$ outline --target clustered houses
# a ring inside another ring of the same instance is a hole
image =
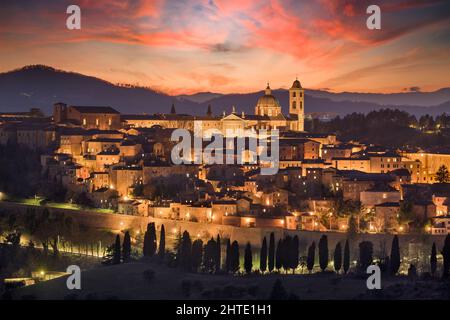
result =
[[[247,227],[274,227],[292,229],[346,231],[351,213],[357,217],[359,227],[369,232],[407,232],[411,226],[419,226],[434,234],[444,234],[450,231],[450,185],[434,183],[434,176],[441,164],[450,167],[450,154],[421,152],[415,153],[362,144],[355,141],[339,142],[334,134],[318,134],[304,131],[304,90],[297,79],[289,90],[289,115],[283,115],[279,101],[272,95],[269,85],[256,103],[254,115],[239,114],[234,108],[231,114],[214,117],[209,106],[205,116],[178,115],[173,105],[169,114],[141,115],[124,115],[110,107],[88,106],[69,106],[63,103],[55,103],[53,117],[47,118],[34,108],[28,113],[0,114],[0,145],[16,144],[39,151],[44,175],[48,179],[62,184],[68,191],[69,202],[83,194],[91,206],[113,209],[122,214],[136,215]],[[263,129],[276,129],[280,130],[279,149],[279,170],[274,176],[259,175],[260,163],[253,163],[251,154],[243,155],[244,163],[231,165],[192,163],[174,165],[171,160],[171,152],[176,142],[171,141],[171,133],[178,127],[194,131],[199,128],[203,137],[207,129],[215,129],[235,137],[250,129],[257,133]]]

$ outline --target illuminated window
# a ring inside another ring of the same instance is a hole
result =
[[[86,118],[83,118],[83,124],[84,126],[88,123],[87,122]]]

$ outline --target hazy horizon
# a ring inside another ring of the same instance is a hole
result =
[[[75,70],[63,70],[50,65],[38,64],[27,64],[27,65],[9,70],[4,71],[0,71],[0,74],[3,74],[18,71],[31,67],[44,67],[53,69],[58,72],[72,73],[95,78],[109,83],[116,86],[136,86],[145,89],[149,89],[166,95],[175,97],[182,96],[191,96],[199,94],[211,94],[230,95],[249,94],[264,91],[265,87],[253,91],[237,92],[204,91],[192,92],[173,94],[158,90],[150,86],[146,86],[139,84],[135,84],[123,82],[112,82],[94,75],[82,73]],[[433,90],[426,91],[419,88],[403,88],[403,91],[386,92],[352,91],[337,91],[330,88],[304,88],[305,90],[324,91],[337,94],[342,93],[367,94],[386,94],[409,93],[431,93],[450,88],[450,87],[440,87]],[[290,86],[280,87],[274,87],[270,85],[272,90],[288,90]]]

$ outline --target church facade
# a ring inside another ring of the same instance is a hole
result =
[[[150,128],[154,126],[159,126],[165,128],[184,128],[192,131],[200,129],[203,135],[212,130],[217,130],[225,134],[228,132],[234,135],[238,135],[238,132],[251,129],[257,130],[264,129],[268,130],[277,129],[281,131],[293,131],[300,132],[304,131],[304,90],[301,85],[299,80],[296,79],[289,90],[289,114],[283,114],[281,106],[277,98],[272,94],[272,90],[268,84],[263,95],[258,100],[255,106],[255,114],[238,113],[233,106],[231,113],[220,116],[213,116],[209,107],[206,116],[177,115],[173,106],[170,114],[142,115],[122,115],[122,121],[125,128]]]

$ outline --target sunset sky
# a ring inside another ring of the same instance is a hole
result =
[[[229,93],[261,90],[269,80],[273,88],[288,88],[297,75],[304,87],[337,91],[384,92],[415,90],[428,91],[450,86],[450,1],[397,0],[381,1],[369,0],[337,1],[319,0],[314,1],[284,0],[121,0],[69,0],[1,0],[0,5],[0,73],[31,64],[43,64],[98,77],[116,83],[139,84],[172,94],[206,91]],[[366,25],[366,8],[371,4],[379,4],[382,12],[382,30],[367,30]],[[81,7],[81,30],[67,30],[66,25],[66,7],[75,3]]]

